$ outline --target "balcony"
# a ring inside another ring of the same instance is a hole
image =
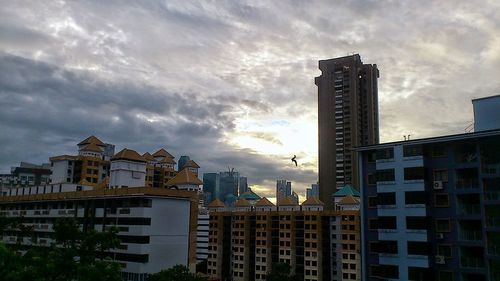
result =
[[[485,200],[500,200],[500,191],[496,190],[492,191],[486,191],[484,192]]]
[[[500,217],[490,217],[486,218],[486,223],[487,227],[500,227]]]
[[[465,241],[482,241],[483,236],[481,231],[480,231],[461,230],[460,229],[459,235],[459,239]]]
[[[483,268],[485,267],[485,263],[483,258],[477,257],[461,256],[460,258],[460,262],[461,266],[469,268]]]
[[[459,205],[458,208],[458,214],[461,215],[477,215],[481,214],[481,206],[478,204],[465,204],[463,205]]]
[[[489,245],[487,249],[487,253],[490,255],[496,256],[500,256],[500,245]]]
[[[479,187],[479,183],[477,179],[458,179],[456,182],[456,188],[459,189],[475,189]]]

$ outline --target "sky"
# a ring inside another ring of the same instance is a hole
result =
[[[500,93],[500,1],[374,1],[364,0],[342,1],[185,1],[16,1],[0,0],[0,148],[0,173],[6,173],[21,161],[36,163],[48,162],[50,156],[77,153],[76,143],[93,134],[103,141],[115,144],[118,151],[126,147],[141,152],[153,152],[162,147],[175,156],[188,155],[201,166],[200,173],[224,171],[231,167],[248,177],[249,186],[262,196],[274,197],[276,179],[287,179],[300,196],[305,196],[305,189],[317,181],[317,89],[313,78],[319,76],[318,61],[358,53],[364,63],[377,64],[380,72],[379,85],[380,133],[382,142],[402,140],[404,135],[412,134],[412,139],[447,134],[462,133],[473,121],[471,99]],[[289,160],[297,154],[298,168]]]

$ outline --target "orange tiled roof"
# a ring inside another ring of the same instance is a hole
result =
[[[204,184],[203,183],[195,174],[187,169],[184,169],[181,171],[175,176],[167,182],[167,186],[168,185],[189,184],[200,185]]]
[[[264,197],[260,199],[256,202],[255,206],[276,206],[271,202],[265,197]]]
[[[146,159],[135,151],[130,149],[125,148],[119,152],[112,157],[111,160],[117,160],[121,159],[134,161],[139,162],[147,162]]]
[[[184,166],[184,168],[187,167],[196,168],[200,168],[200,167],[195,161],[191,160],[189,160],[189,162],[188,160]]]
[[[224,203],[220,200],[218,199],[216,199],[212,201],[208,206],[209,208],[220,207],[225,207]]]
[[[176,162],[173,158],[167,157],[166,157],[159,162],[160,163],[175,164],[176,164]]]
[[[90,143],[88,144],[80,150],[89,151],[97,152],[101,152],[103,151],[102,148],[97,145],[98,144],[92,143]]]
[[[355,205],[359,204],[359,201],[351,195],[348,195],[343,198],[343,199],[338,202],[338,204]]]
[[[240,199],[236,201],[234,205],[236,207],[247,207],[251,206],[249,202],[247,200],[243,199]]]
[[[317,198],[315,197],[310,197],[310,198],[306,200],[301,204],[304,205],[324,205],[324,203]]]
[[[173,156],[164,149],[162,148],[160,149],[153,154],[154,157],[163,157],[172,158],[173,160],[174,156]]]
[[[54,161],[69,160],[77,160],[78,158],[78,156],[66,155],[61,155],[57,156],[54,156],[49,158],[50,161]]]
[[[99,146],[104,146],[105,144],[103,142],[93,135],[92,135],[87,138],[79,143],[77,144],[79,145],[92,144],[90,143],[95,144]]]
[[[148,152],[145,152],[142,156],[148,161],[153,161],[155,160],[153,156]]]
[[[288,197],[284,197],[286,198],[282,198],[279,202],[278,200],[278,205],[281,206],[293,206],[297,205],[296,203],[291,200],[292,199]]]

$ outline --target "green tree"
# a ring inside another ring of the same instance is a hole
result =
[[[186,266],[182,265],[175,265],[174,267],[161,271],[157,273],[148,275],[148,281],[204,281],[208,279],[198,276],[194,274],[189,272],[189,270]]]
[[[31,280],[38,281],[121,281],[121,275],[119,265],[106,256],[106,251],[119,245],[120,241],[117,236],[117,230],[113,229],[99,233],[93,229],[83,232],[74,218],[60,218],[54,224],[54,238],[56,242],[50,247],[34,247],[28,250],[23,255],[0,244],[0,275],[2,280],[11,281]]]
[[[276,263],[272,265],[272,270],[267,274],[266,279],[268,281],[297,281],[301,280],[300,276],[291,273],[291,267],[289,264],[285,263]]]

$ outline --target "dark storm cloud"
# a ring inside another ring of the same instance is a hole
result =
[[[203,166],[204,171],[222,171],[228,165],[236,167],[255,184],[261,183],[263,178],[270,177],[273,173],[286,174],[278,160],[259,155],[247,150],[235,150],[219,141],[222,132],[234,129],[232,113],[242,105],[251,104],[260,105],[257,101],[246,100],[242,101],[234,100],[227,102],[200,98],[194,93],[174,93],[151,87],[123,81],[119,83],[100,80],[88,73],[65,70],[52,65],[2,53],[0,60],[0,99],[5,102],[0,103],[0,127],[3,132],[10,132],[0,136],[0,146],[5,147],[0,153],[0,162],[4,169],[22,160],[42,162],[46,162],[50,156],[63,153],[74,154],[77,142],[88,135],[95,134],[104,141],[116,144],[118,149],[125,147],[135,149],[142,153],[146,151],[153,152],[160,147],[164,147],[177,156],[188,154]],[[309,178],[315,174],[309,170]],[[266,173],[260,172],[261,168],[265,169]]]

